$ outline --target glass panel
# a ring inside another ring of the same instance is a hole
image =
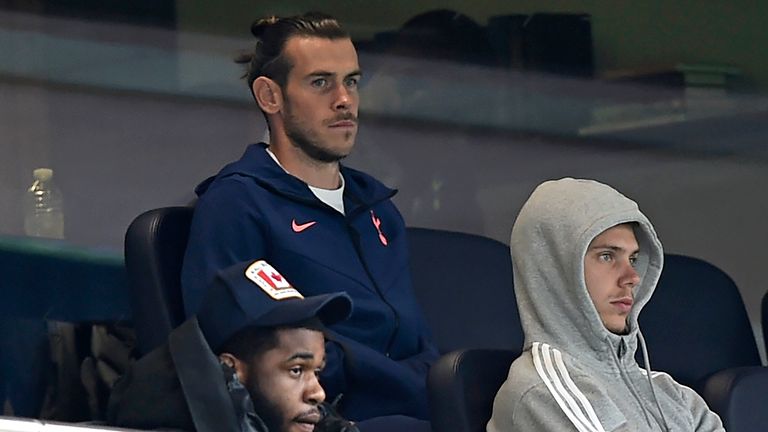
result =
[[[739,2],[553,2],[332,1],[323,2],[325,11],[338,17],[354,37],[364,74],[361,96],[361,128],[354,153],[344,163],[372,174],[400,192],[394,198],[408,225],[476,233],[507,242],[517,211],[536,185],[545,180],[567,176],[594,178],[609,183],[637,201],[654,222],[667,251],[704,258],[727,271],[737,282],[754,324],[765,286],[758,270],[768,258],[761,242],[768,238],[768,203],[760,191],[768,182],[768,33],[768,5]],[[152,1],[0,1],[0,208],[0,250],[3,254],[5,316],[0,334],[17,339],[30,332],[31,350],[42,365],[50,354],[52,322],[125,321],[129,316],[122,252],[125,230],[134,217],[151,208],[192,203],[194,186],[240,156],[246,145],[265,138],[265,125],[233,58],[255,44],[248,28],[258,16],[299,14],[316,5],[307,1]],[[48,167],[63,197],[64,239],[47,240],[25,236],[25,197],[34,180],[33,169]],[[21,361],[18,347],[15,358],[5,357],[0,387],[9,388]],[[30,406],[16,411],[40,415],[44,390]],[[75,277],[62,263],[84,266],[83,274]],[[74,344],[89,344],[89,327],[76,337]],[[10,338],[2,346],[17,346]],[[14,413],[8,400],[5,413]]]

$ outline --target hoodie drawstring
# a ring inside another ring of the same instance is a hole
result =
[[[653,424],[645,407],[633,384],[627,377],[623,368],[617,352],[618,349],[623,349],[624,342],[622,340],[619,347],[614,347],[609,338],[607,341],[610,347],[610,351],[617,366],[621,378],[625,385],[630,391],[638,403],[647,423],[649,427],[653,428]]]
[[[653,398],[662,420],[662,422],[666,432],[670,432],[670,429],[665,418],[659,402],[655,392],[651,374],[651,368],[648,354],[646,345],[643,334],[638,330],[637,335],[640,347],[642,352],[645,369],[647,373],[647,377],[651,390],[651,394]]]

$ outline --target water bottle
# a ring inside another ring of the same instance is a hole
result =
[[[62,194],[53,181],[53,170],[46,168],[38,168],[33,171],[34,182],[28,190],[24,198],[24,231],[28,236],[64,239],[64,228],[63,199]]]

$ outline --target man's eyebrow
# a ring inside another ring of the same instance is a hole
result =
[[[310,352],[297,352],[291,356],[287,359],[284,361],[289,362],[297,359],[304,360],[313,360],[314,358],[314,354]]]
[[[316,71],[314,71],[307,74],[306,76],[309,77],[324,77],[335,76],[336,74],[332,72],[320,70]]]
[[[608,249],[614,251],[623,251],[626,249],[625,248],[617,246],[606,244],[598,244],[589,247],[589,250],[602,249]],[[635,254],[640,252],[640,248],[636,248],[631,254]]]
[[[322,70],[317,70],[307,74],[306,77],[327,77],[336,76],[338,73]],[[359,68],[345,75],[345,77],[356,76],[362,76],[362,72]]]

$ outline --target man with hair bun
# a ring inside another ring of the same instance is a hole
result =
[[[270,143],[251,144],[240,159],[196,187],[197,201],[182,273],[183,299],[188,316],[199,310],[204,287],[218,270],[245,259],[266,259],[309,296],[344,291],[353,299],[356,308],[348,321],[331,325],[327,347],[327,364],[320,378],[330,400],[344,394],[338,405],[341,415],[357,421],[390,415],[414,424],[409,430],[429,429],[425,374],[438,355],[412,289],[404,220],[390,199],[396,192],[365,173],[345,167],[340,163],[354,148],[358,125],[360,66],[350,36],[333,17],[315,12],[285,18],[272,17],[256,22],[251,29],[257,41],[253,52],[238,59],[247,69],[245,77],[251,92],[269,127]]]

